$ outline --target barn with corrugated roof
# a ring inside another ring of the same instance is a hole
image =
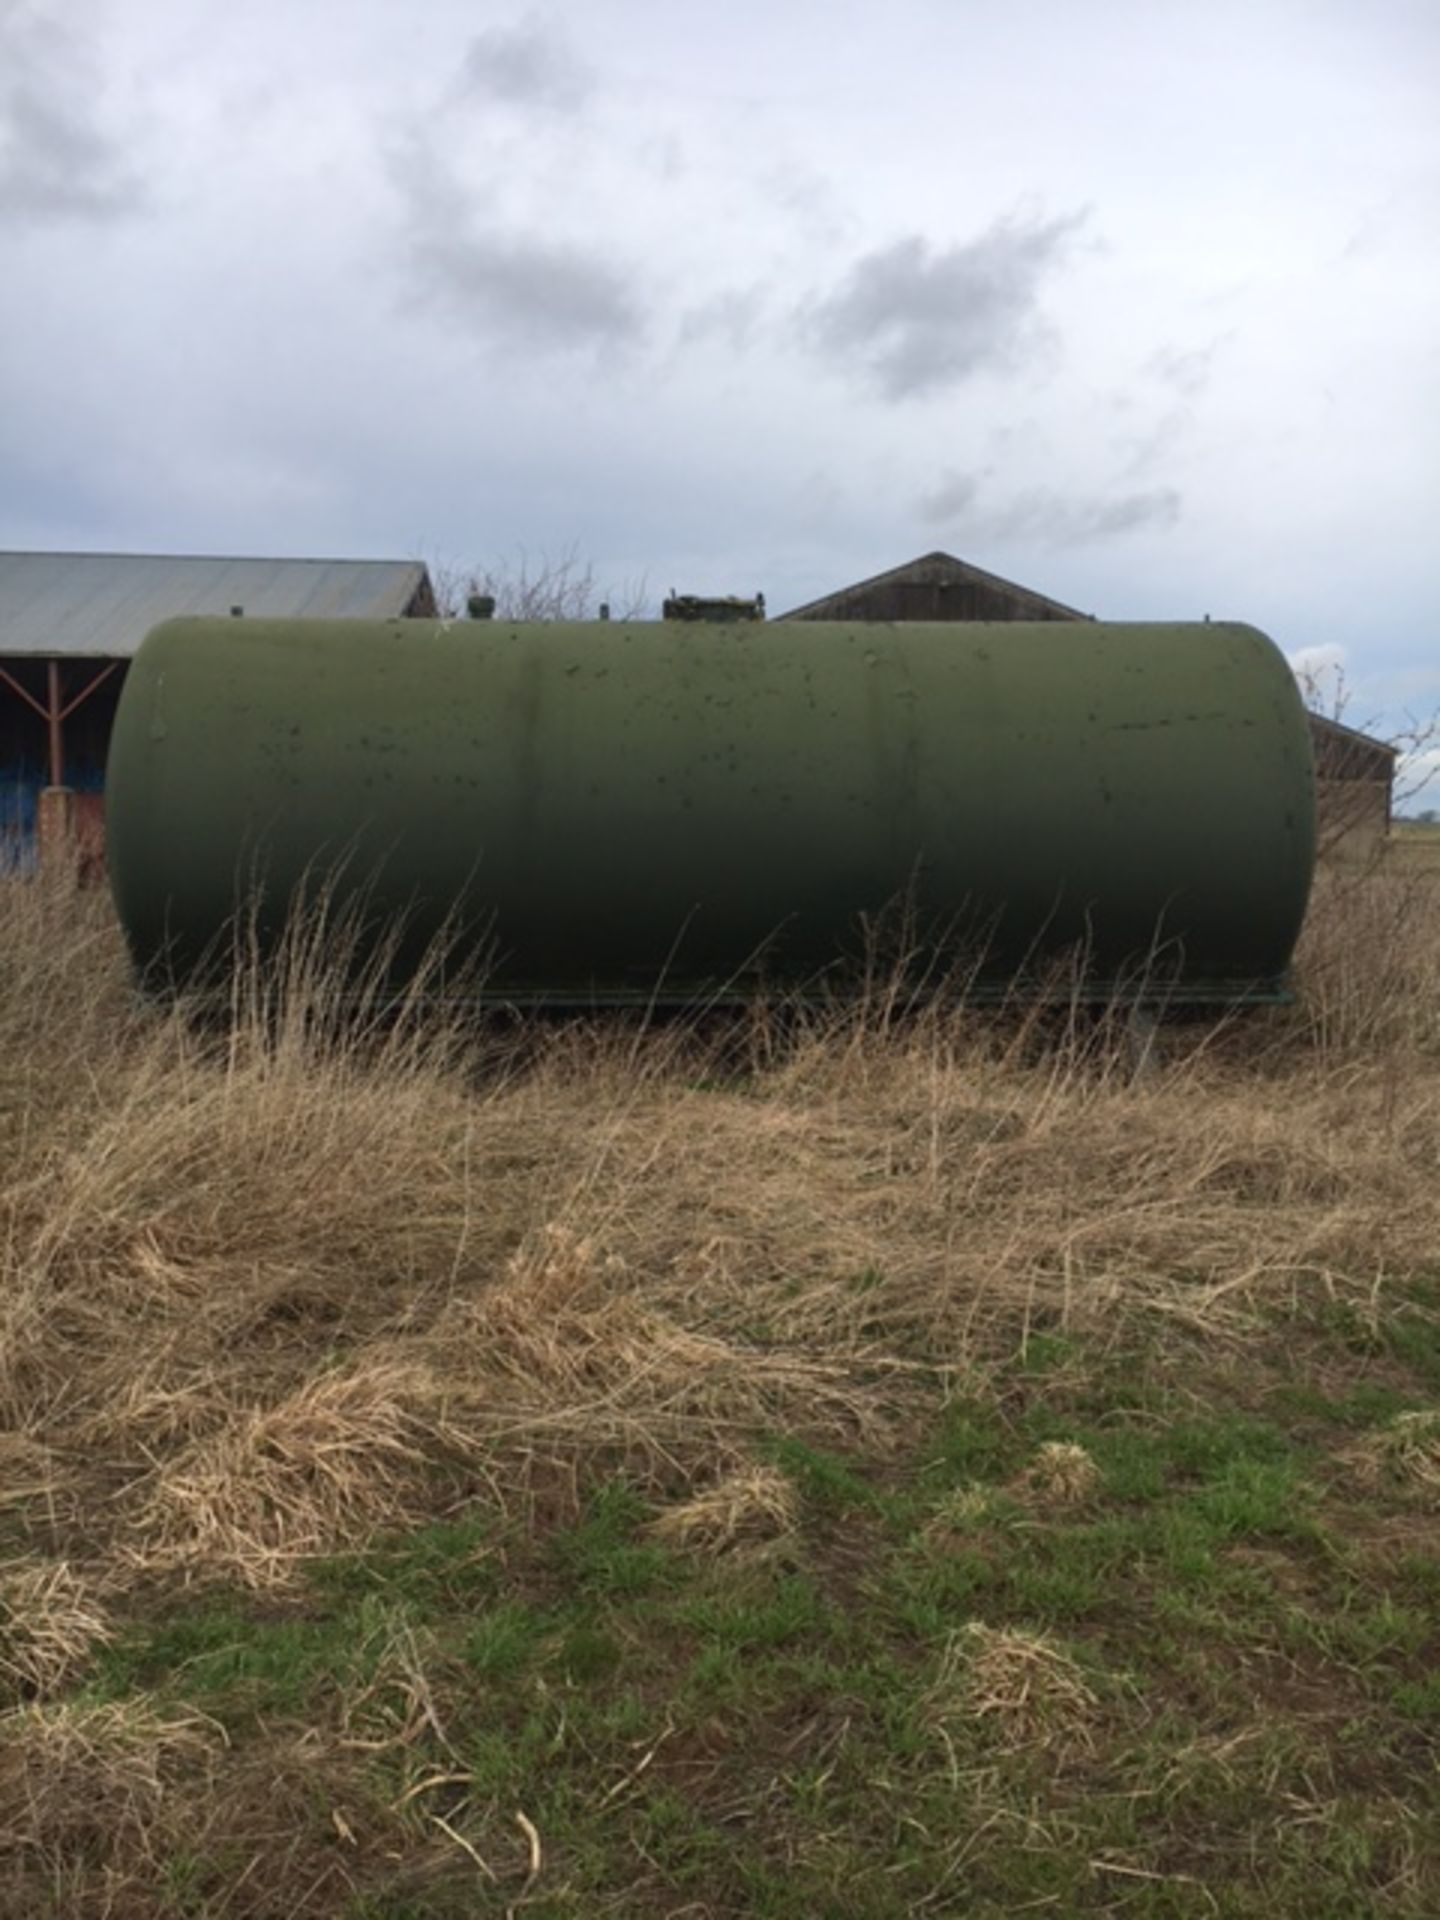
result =
[[[30,864],[41,831],[74,838],[84,858],[95,863],[103,848],[103,791],[109,734],[129,661],[151,627],[179,615],[385,619],[434,616],[438,609],[426,565],[409,560],[355,560],[0,552],[0,864]]]

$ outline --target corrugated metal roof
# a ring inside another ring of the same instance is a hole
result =
[[[403,615],[417,593],[429,585],[425,565],[419,562],[0,552],[0,655],[131,657],[150,628],[176,615],[227,614],[238,604],[251,617],[385,618]]]

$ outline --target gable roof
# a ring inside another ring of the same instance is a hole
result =
[[[1354,728],[1330,717],[1312,710],[1308,715],[1312,729],[1334,739],[1339,743],[1353,743],[1357,748],[1371,750],[1392,758],[1398,758],[1400,753],[1399,747],[1362,730]]]
[[[426,565],[412,561],[281,559],[121,554],[0,552],[0,655],[130,658],[153,625],[176,615],[225,615],[238,605],[250,617],[386,618],[435,609]]]
[[[835,591],[777,617],[784,619],[823,618],[830,609],[836,609],[836,617],[845,617],[839,610],[841,603],[875,589],[912,584],[934,585],[965,584],[984,586],[1003,593],[1044,612],[1044,617],[1089,620],[1092,616],[938,550]]]
[[[1322,780],[1369,781],[1392,785],[1401,751],[1397,746],[1312,710],[1308,715],[1317,777]]]

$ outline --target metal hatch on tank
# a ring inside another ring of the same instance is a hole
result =
[[[261,939],[273,938],[288,903],[325,875],[342,898],[363,890],[370,923],[405,920],[400,969],[443,927],[493,952],[485,992],[508,1003],[593,1006],[746,998],[756,989],[844,992],[861,922],[905,898],[916,957],[931,979],[964,978],[976,998],[999,997],[1083,942],[1086,994],[1104,998],[1158,953],[1157,990],[1172,1001],[1227,1002],[1282,999],[1315,854],[1309,734],[1291,671],[1267,637],[1242,624],[834,624],[799,622],[394,623],[185,619],[158,626],[135,657],[114,728],[108,775],[111,882],[132,955],[143,975],[184,981],[221,944],[245,886],[261,876]]]

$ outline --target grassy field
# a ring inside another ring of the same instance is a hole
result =
[[[314,953],[240,991],[232,1030],[200,1029],[136,1006],[105,900],[59,884],[0,887],[0,1914],[151,1917],[770,1916],[1434,1916],[1440,1886],[1440,884],[1398,869],[1324,879],[1305,936],[1298,1007],[1164,1032],[1145,1076],[1106,1025],[867,1007],[841,1017],[656,1031],[579,1026],[465,1035],[419,1019],[344,1023]]]
[[[1440,825],[1415,822],[1397,822],[1392,830],[1386,855],[1391,871],[1433,873],[1440,873]]]

